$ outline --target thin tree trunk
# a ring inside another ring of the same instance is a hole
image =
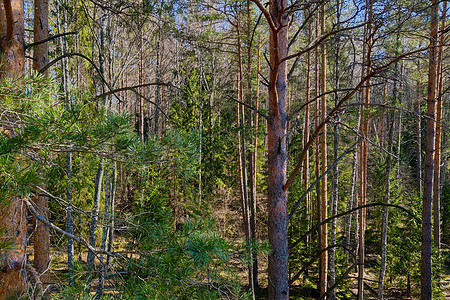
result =
[[[253,133],[254,137],[253,142],[253,148],[249,153],[249,160],[250,182],[249,180],[250,187],[249,192],[250,220],[250,237],[252,248],[252,269],[253,289],[254,293],[259,288],[258,279],[258,267],[257,252],[254,246],[257,238],[256,215],[257,208],[256,195],[256,169],[257,147],[257,113],[250,110],[248,110],[249,127],[253,129]],[[251,27],[250,6],[250,0],[247,0],[247,34],[248,38],[247,49],[247,93],[248,97],[247,101],[250,106],[253,106],[252,95],[252,69],[251,71],[252,59]],[[256,109],[258,109],[259,86],[257,86],[255,105]],[[259,47],[258,50],[257,74],[259,74]],[[257,84],[259,84],[258,80]]]
[[[385,147],[384,146],[385,137],[384,139],[385,132],[385,122],[386,116],[385,109],[383,109],[382,114],[380,125],[380,131],[379,144],[381,147]],[[385,105],[386,105],[387,97],[387,90],[388,84],[387,86],[387,81],[385,81],[383,91],[383,99],[382,104]]]
[[[95,184],[95,191],[93,203],[93,208],[91,214],[91,220],[89,230],[89,244],[94,247],[96,243],[96,235],[98,219],[100,205],[100,201],[101,193],[104,168],[104,159],[100,157],[100,160],[97,172]],[[93,270],[94,259],[96,254],[89,249],[87,259],[87,266],[89,270]]]
[[[305,147],[309,139],[310,131],[309,129],[310,125],[310,106],[309,102],[310,100],[311,62],[311,54],[309,50],[307,53],[307,63],[306,86],[306,93],[305,102],[306,104],[305,109],[304,122],[303,143],[303,147]],[[313,219],[312,214],[312,208],[311,197],[309,193],[308,193],[305,200],[306,204],[306,214],[308,219],[307,226],[307,232],[311,228]],[[305,157],[303,177],[305,191],[309,186],[309,171],[309,151],[307,151]],[[312,32],[311,23],[308,23],[308,44],[310,44]],[[311,235],[308,235],[307,240],[308,245],[311,241]]]
[[[156,51],[156,79],[157,83],[161,82],[161,41],[161,19],[160,21],[161,16],[161,12],[160,11],[158,15],[157,26],[158,26]],[[156,89],[156,105],[154,113],[154,134],[157,135],[159,134],[159,111],[158,107],[160,107],[161,103],[161,85],[157,84]]]
[[[338,163],[333,169],[332,186],[332,192],[331,215],[333,216],[337,214],[338,203],[339,179],[339,174]],[[335,77],[335,90],[338,91],[340,84],[339,77],[339,71],[340,49],[339,45],[340,35],[336,35],[335,67],[334,73]],[[331,287],[335,286],[336,280],[335,251],[337,248],[333,247],[329,250],[330,286]],[[339,124],[337,121],[333,127],[333,158],[336,162],[340,154],[338,153],[339,147]],[[336,245],[337,218],[332,220],[331,227],[331,245]],[[336,0],[336,23],[340,25],[340,1]],[[336,289],[332,289],[329,295],[329,299],[333,300],[336,299]],[[339,100],[337,91],[336,93],[335,91],[334,98],[335,107],[338,104]]]
[[[112,253],[114,249],[113,250],[114,244],[113,245],[114,237],[114,232],[115,212],[114,214],[115,208],[115,195],[117,180],[117,166],[116,162],[113,163],[112,182],[111,190],[110,203],[111,203],[110,208],[110,219],[109,228],[108,235],[109,233],[108,240],[108,245],[107,247],[108,253]],[[106,267],[109,268],[110,260],[110,256],[111,255],[107,254]]]
[[[361,142],[360,169],[361,169],[360,176],[360,201],[359,206],[366,205],[367,179],[368,140],[369,126],[369,121],[367,113],[365,111],[366,107],[363,105],[360,112],[361,124],[361,134],[363,138]],[[364,300],[364,276],[365,244],[366,212],[365,208],[359,212],[359,252],[358,289],[358,300]],[[370,72],[371,61],[372,33],[371,23],[372,21],[372,0],[366,0],[367,8],[367,18],[366,16],[367,23],[364,40],[365,44],[363,48],[366,50],[363,69],[363,77]],[[364,104],[369,104],[370,100],[370,82],[368,80],[364,89],[364,96],[362,100]]]
[[[355,205],[355,200],[356,184],[358,175],[357,172],[358,160],[357,153],[355,150],[353,158],[353,168],[351,186],[351,192],[348,206],[348,210],[352,210]],[[351,234],[352,224],[353,214],[349,214],[348,217],[347,223],[346,244],[349,245],[351,244]],[[349,261],[349,253],[350,252],[346,251],[346,262],[348,265]]]
[[[417,177],[418,195],[422,195],[422,158],[422,149],[421,116],[421,85],[419,77],[416,83],[417,86],[416,95],[417,100],[416,105],[416,110],[417,114],[416,121],[416,126],[417,144],[416,149],[417,155],[416,153],[417,161]],[[420,69],[420,60],[418,60],[417,66],[418,72]]]
[[[249,254],[251,263],[248,267],[248,273],[249,287],[251,291],[254,291],[253,268],[253,262],[251,246],[250,213],[248,189],[248,182],[246,160],[245,133],[238,135],[239,139],[240,168],[241,172],[240,173],[241,177],[240,181],[242,185],[241,189],[242,193],[242,205],[244,221],[244,227],[246,238],[246,244],[250,252]],[[237,33],[238,55],[238,95],[239,102],[243,102],[244,98],[243,93],[243,76],[242,55],[241,44],[240,23],[239,16],[236,27]],[[245,113],[243,104],[238,104],[238,123],[242,129],[245,125]]]
[[[328,265],[328,252],[323,250],[328,247],[328,237],[327,224],[323,224],[321,231],[321,246],[320,250],[322,251],[320,262],[321,266],[320,281],[320,295],[322,296],[326,293],[327,289]],[[326,69],[327,65],[326,54],[326,48],[323,42],[320,47],[321,57],[320,80],[320,91],[323,96],[321,96],[321,122],[324,122],[327,115],[326,90]],[[327,126],[324,124],[322,131],[320,140],[321,156],[321,174],[324,174],[328,168],[327,163]],[[321,182],[321,220],[327,219],[328,215],[327,211],[328,205],[327,175],[325,175]],[[324,35],[325,31],[325,3],[322,2],[320,14],[320,27],[321,35]]]
[[[138,127],[137,131],[141,141],[144,141],[144,104],[143,97],[139,95],[140,96],[136,96],[139,98],[139,106],[137,103],[138,109],[139,109],[137,113],[138,115],[137,125]],[[141,86],[144,82],[144,63],[143,38],[143,27],[142,29],[143,24],[141,24],[139,40],[139,83]],[[140,87],[140,94],[144,96],[144,87]],[[144,5],[143,3],[140,5]]]
[[[107,245],[107,239],[109,235],[109,224],[107,223],[108,217],[110,213],[109,211],[110,207],[110,202],[112,186],[110,173],[106,170],[105,187],[105,200],[103,218],[102,239],[101,246],[101,250],[105,252]],[[104,256],[102,252],[99,256],[100,265],[99,280],[96,293],[95,295],[95,299],[99,299],[103,292],[104,282],[104,277],[106,273],[107,266],[104,262]]]
[[[314,128],[317,128],[319,125],[319,102],[318,98],[319,92],[319,67],[320,61],[318,48],[316,46],[315,50],[315,54],[314,77],[315,83],[314,96],[316,100],[314,103]],[[317,180],[320,176],[320,144],[319,135],[315,139],[315,179]],[[318,224],[322,223],[321,208],[321,192],[320,194],[321,186],[320,180],[317,185],[316,192],[316,216]],[[319,16],[317,15],[315,19],[315,38],[319,37]],[[318,243],[319,249],[322,249],[321,241],[322,231],[322,227],[319,227],[318,232]],[[321,274],[322,270],[319,266],[319,281],[320,283]],[[320,294],[320,285],[318,288]]]
[[[384,299],[384,284],[386,268],[387,258],[387,242],[388,216],[389,210],[386,205],[383,209],[382,227],[381,244],[381,262],[379,278],[378,289],[378,299]],[[386,175],[385,180],[386,186],[384,200],[384,204],[389,204],[390,200],[390,178],[392,166],[392,158],[390,154],[388,154],[392,152],[393,142],[393,132],[394,122],[391,114],[388,114],[389,121],[388,146],[388,153],[386,157]]]
[[[73,224],[73,206],[72,181],[72,153],[68,151],[67,158],[67,178],[68,182],[67,191],[67,199],[68,203],[67,214],[67,233],[74,235]],[[73,240],[68,238],[68,261],[69,283],[74,286],[75,282],[73,265],[74,249]]]
[[[443,70],[444,34],[441,32],[439,44],[437,63],[437,78],[438,82],[437,86],[436,125],[434,165],[433,194],[433,221],[434,241],[434,245],[440,253],[441,244],[440,207],[440,176],[441,154],[441,134],[442,128],[441,123],[442,119],[443,87],[444,79]],[[441,31],[443,32],[446,27],[446,20],[447,1],[444,1],[443,6],[443,12],[441,24]]]
[[[432,300],[432,211],[433,189],[435,142],[436,131],[435,126],[436,108],[437,96],[436,98],[437,79],[437,53],[438,21],[438,12],[439,4],[438,0],[431,0],[431,7],[430,39],[429,58],[428,88],[427,109],[427,113],[428,117],[427,121],[426,134],[425,164],[424,175],[424,186],[422,216],[422,238],[421,261],[421,300]]]

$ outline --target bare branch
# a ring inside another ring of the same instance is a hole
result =
[[[60,33],[62,34],[53,35],[43,40],[36,42],[28,44],[25,45],[25,50],[27,50],[29,48],[31,48],[41,44],[45,43],[54,39],[68,35],[75,35],[79,33],[76,31],[72,31],[74,32]]]

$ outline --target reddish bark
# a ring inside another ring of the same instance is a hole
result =
[[[34,266],[39,275],[41,273],[41,282],[47,282],[49,273],[46,272],[49,264],[50,233],[48,227],[41,222],[36,222],[36,229],[33,236],[34,258]],[[35,0],[34,5],[34,42],[38,42],[47,39],[49,35],[48,32],[49,28],[48,21],[48,0]],[[33,50],[33,70],[38,71],[45,67],[48,62],[48,43],[41,43],[43,44],[36,45]],[[35,199],[35,202],[44,218],[48,218],[48,197],[39,194]],[[48,69],[44,74],[44,75],[48,74]]]
[[[6,28],[1,28],[1,50],[3,54],[4,61],[1,67],[4,72],[1,76],[10,76],[8,77],[22,76],[24,71],[24,8],[22,0],[4,0],[0,18],[2,24],[6,24]]]
[[[2,253],[1,254],[1,265],[2,273],[0,277],[0,299],[11,297],[19,298],[18,297],[25,286],[26,275],[24,270],[26,262],[26,210],[25,205],[22,200],[17,199],[13,199],[9,205],[2,206],[0,209],[0,214],[3,216],[0,219],[0,228],[2,228],[4,236],[8,241],[12,242],[12,246]],[[2,238],[3,242],[6,239]]]
[[[12,242],[12,247],[1,252],[1,266],[3,273],[0,277],[0,299],[11,297],[17,297],[25,287],[25,276],[24,269],[26,262],[26,210],[22,199],[12,199],[9,204],[2,204],[0,207],[0,214],[3,216],[0,219],[0,228],[4,231],[2,239],[7,239]],[[6,24],[6,28],[0,28],[1,51],[3,55],[3,63],[1,70],[0,76],[19,77],[23,76],[24,70],[24,11],[23,0],[4,0],[0,16],[0,24]],[[13,132],[14,128],[8,129]]]
[[[36,270],[41,276],[41,281],[44,283],[48,282],[48,276],[49,274],[47,269],[49,264],[49,258],[50,236],[49,228],[45,224],[41,222],[37,222],[35,231],[33,235],[34,257],[34,266]],[[48,220],[48,197],[40,195],[36,197],[35,202],[41,214]]]
[[[440,175],[441,167],[440,169],[441,161],[441,136],[442,104],[443,84],[444,80],[443,71],[444,34],[440,34],[440,38],[438,51],[437,72],[437,78],[438,82],[437,87],[437,91],[436,124],[435,149],[434,164],[433,198],[433,210],[434,244],[439,250],[441,246],[440,206]],[[447,1],[444,1],[443,8],[443,12],[441,24],[441,31],[444,31],[446,27],[446,20]]]
[[[287,233],[288,225],[287,202],[287,191],[283,190],[286,179],[287,164],[286,147],[287,122],[286,107],[287,75],[286,62],[280,62],[288,55],[288,15],[284,13],[284,9],[290,4],[287,0],[271,1],[269,10],[270,42],[270,62],[272,69],[270,73],[269,98],[269,109],[267,129],[268,133],[268,215],[268,235],[272,252],[269,256],[269,299],[289,299],[288,268],[288,250]]]
[[[360,110],[361,126],[360,131],[363,138],[361,141],[360,152],[360,198],[359,205],[362,206],[366,204],[367,182],[367,171],[368,149],[368,143],[367,141],[369,133],[369,117],[366,111],[366,105],[362,105]],[[359,257],[358,280],[358,299],[364,299],[364,271],[365,249],[366,210],[364,207],[360,212],[359,217]],[[372,19],[372,0],[367,0],[368,7],[367,16],[367,25],[365,31],[365,43],[363,49],[363,63],[364,63],[362,76],[363,78],[370,73],[371,65],[372,35],[372,29],[371,25]],[[363,90],[363,96],[362,94],[363,103],[369,104],[370,100],[370,82],[368,79],[366,86]]]
[[[434,165],[435,143],[435,128],[436,106],[437,99],[436,95],[437,81],[437,52],[438,18],[438,0],[431,0],[431,13],[430,36],[429,61],[428,86],[427,109],[426,141],[423,195],[422,220],[422,238],[421,261],[421,300],[432,300],[432,210]]]
[[[38,42],[46,39],[49,37],[48,30],[49,32],[48,15],[48,0],[35,0],[34,5],[34,22],[33,26],[34,38],[34,42]],[[43,44],[36,45],[33,49],[33,69],[37,71],[41,70],[48,62],[48,43],[41,43]],[[48,70],[43,73],[47,74]]]

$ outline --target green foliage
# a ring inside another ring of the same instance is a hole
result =
[[[225,294],[235,298],[238,294],[239,287],[233,275],[235,271],[229,265],[232,252],[231,245],[218,235],[217,230],[211,220],[188,219],[174,231],[168,214],[165,219],[157,223],[146,216],[138,218],[139,225],[134,233],[134,240],[140,243],[130,243],[131,248],[141,251],[142,255],[129,264],[130,275],[126,277],[125,291],[135,299],[188,299],[216,299]]]
[[[92,294],[90,292],[88,287],[86,286],[78,285],[72,286],[74,285],[68,285],[64,287],[61,292],[55,295],[52,295],[50,299],[55,300],[70,300],[74,299],[81,300],[92,300],[93,298]],[[100,296],[99,300],[110,300],[117,299],[118,297],[115,295],[111,295],[105,294],[101,296]],[[124,299],[120,295],[118,299]]]

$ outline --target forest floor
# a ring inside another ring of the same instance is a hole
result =
[[[63,247],[59,247],[52,250],[50,284],[48,287],[47,295],[53,295],[59,292],[64,286],[68,285],[67,258],[67,253]],[[307,279],[303,278],[292,286],[290,299],[317,299],[318,297],[314,282],[318,282],[318,278],[310,275]],[[418,299],[418,294],[420,291],[417,286],[412,286],[412,296],[408,297],[406,292],[406,288],[400,289],[394,286],[406,286],[405,278],[398,278],[395,280],[390,278],[386,290],[385,299],[391,300],[400,299]],[[268,283],[267,272],[267,256],[259,257],[259,280],[260,288],[256,299],[263,300],[267,299],[267,287]],[[378,274],[374,272],[375,268],[369,268],[366,274],[365,295],[365,299],[376,299],[378,286],[377,282]],[[347,280],[347,285],[342,289],[336,290],[342,299],[355,299],[357,294],[357,275],[356,270],[348,275],[351,281]],[[450,265],[447,263],[443,270],[442,285],[443,299],[450,299]],[[248,274],[241,261],[236,259],[231,264],[238,270],[240,280],[244,289],[248,289],[247,274]],[[113,280],[105,283],[104,293],[115,294],[119,292],[115,287]],[[76,259],[82,262],[86,261],[87,252],[82,252],[81,256],[77,254]],[[93,290],[95,291],[98,284],[97,278],[92,281]],[[84,277],[82,269],[77,270],[77,276]],[[376,256],[368,257],[369,264],[371,260],[377,260]],[[449,256],[450,250],[444,250],[444,256]],[[81,250],[76,248],[75,252],[80,253],[76,250]],[[29,253],[32,253],[32,249],[30,249]],[[29,257],[31,262],[33,257]]]
[[[62,286],[67,285],[68,278],[67,267],[67,255],[63,252],[61,252],[53,257],[52,267],[52,271],[50,279],[51,285],[48,292],[50,295],[60,290]],[[308,281],[301,285],[293,285],[291,291],[291,299],[318,299],[317,291],[312,283]],[[256,300],[267,300],[267,259],[263,257],[260,261],[260,272],[259,281],[261,289],[259,291]],[[408,297],[405,289],[387,287],[385,299],[390,300],[411,299],[418,299],[417,294],[419,291],[413,289],[413,297]],[[378,275],[372,272],[366,273],[367,280],[365,285],[366,299],[377,299],[377,284],[376,279]],[[340,299],[355,299],[357,294],[357,272],[349,273],[349,277],[353,279],[350,283],[347,291],[338,289],[338,295],[342,295]],[[450,299],[450,275],[448,268],[443,277],[442,282],[444,295],[444,299]],[[248,288],[247,277],[247,272],[241,264],[238,268],[240,275],[240,279],[244,287]],[[105,293],[118,293],[112,282],[105,282]],[[94,279],[92,285],[94,291],[98,283],[98,279]],[[76,258],[85,261],[87,253],[84,253],[81,257]],[[317,281],[317,278],[311,277],[311,281]],[[79,276],[83,276],[83,274],[78,273]]]

